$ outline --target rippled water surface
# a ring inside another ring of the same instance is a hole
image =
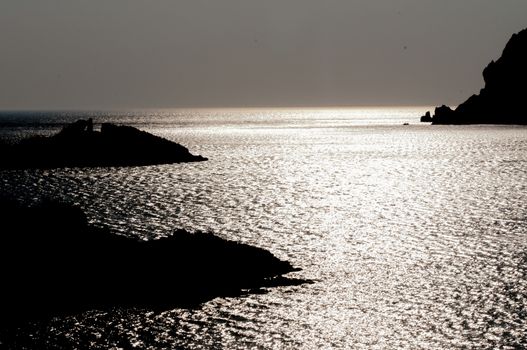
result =
[[[175,228],[212,230],[223,237],[263,247],[303,269],[298,276],[316,280],[314,284],[272,289],[266,294],[235,298],[218,298],[197,309],[176,309],[157,314],[146,310],[94,311],[20,329],[14,340],[40,348],[57,344],[85,344],[95,347],[136,348],[336,348],[395,349],[518,348],[527,347],[527,128],[510,126],[433,126],[417,123],[423,108],[387,108],[383,109],[311,110],[206,110],[151,111],[128,113],[93,113],[94,121],[111,121],[132,125],[179,142],[211,160],[206,162],[129,168],[116,168],[4,171],[0,173],[0,190],[28,201],[46,197],[66,199],[83,207],[93,223],[108,226],[123,234],[150,237],[169,234]],[[60,114],[37,114],[0,115],[3,137],[12,141],[30,132],[48,134],[76,116]]]

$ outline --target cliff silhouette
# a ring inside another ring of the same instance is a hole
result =
[[[251,292],[262,292],[260,288],[300,284],[307,281],[281,276],[296,270],[289,262],[278,259],[267,250],[219,238],[211,233],[201,232],[192,233],[179,229],[168,237],[147,241],[117,235],[104,228],[99,228],[89,225],[83,212],[78,207],[56,202],[44,202],[31,206],[24,206],[10,200],[0,200],[0,208],[3,218],[0,240],[0,261],[2,268],[2,292],[0,296],[0,325],[8,326],[30,320],[94,309],[102,309],[110,307],[146,307],[156,310],[164,310],[176,307],[194,306],[219,296],[236,296]]]
[[[199,161],[208,160],[201,156],[192,155],[187,148],[179,144],[148,133],[129,126],[119,126],[108,123],[102,123],[100,131],[94,130],[92,119],[87,120],[79,120],[64,127],[58,134],[48,137],[36,136],[25,139],[13,145],[7,144],[0,144],[0,169],[77,167],[120,166],[136,166]]]
[[[501,56],[497,61],[493,61],[484,69],[483,74],[485,85],[479,94],[473,95],[454,110],[445,105],[436,108],[433,117],[428,114],[422,117],[420,121],[438,124],[527,124],[527,110],[525,106],[525,99],[527,95],[527,28],[513,35],[507,44]]]

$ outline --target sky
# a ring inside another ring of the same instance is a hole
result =
[[[198,107],[283,107],[421,105],[458,104],[483,87],[482,70],[492,59],[497,59],[511,35],[527,26],[527,0],[229,0],[88,0],[1,0],[0,7],[0,109],[120,109]]]

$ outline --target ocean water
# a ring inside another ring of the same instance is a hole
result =
[[[11,141],[32,133],[49,134],[59,129],[62,123],[90,115],[96,122],[109,121],[131,125],[181,143],[195,153],[210,158],[208,162],[127,168],[0,171],[0,191],[29,202],[44,198],[60,198],[83,207],[93,224],[109,226],[118,233],[149,238],[166,235],[179,226],[191,230],[211,230],[223,237],[262,247],[302,269],[293,276],[315,280],[314,284],[270,289],[268,293],[236,298],[217,298],[195,309],[177,309],[156,313],[149,310],[96,310],[26,326],[7,337],[0,331],[0,341],[9,346],[43,348],[56,346],[104,348],[263,349],[460,349],[527,348],[527,128],[514,126],[433,126],[417,122],[427,108],[367,108],[359,109],[179,110],[76,113],[4,113],[0,115],[0,136]]]

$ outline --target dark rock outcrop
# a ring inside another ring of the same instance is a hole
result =
[[[0,207],[3,217],[0,238],[0,263],[2,267],[2,292],[0,296],[0,325],[9,326],[22,321],[98,308],[115,307],[145,307],[160,310],[181,306],[193,306],[219,296],[235,296],[265,287],[302,284],[306,281],[287,278],[281,275],[297,270],[288,262],[280,260],[264,249],[223,239],[208,233],[177,230],[169,237],[148,241],[143,241],[113,234],[109,230],[89,225],[82,211],[75,207],[54,202],[44,203],[31,207],[24,207],[8,201],[1,201]]]
[[[432,118],[430,113],[428,110],[425,115],[420,118],[420,121],[423,122],[432,122]]]
[[[57,134],[50,137],[34,136],[13,145],[4,144],[0,146],[0,168],[41,168],[74,167],[121,166],[136,166],[200,161],[207,160],[203,157],[193,155],[184,146],[129,126],[118,126],[107,123],[103,123],[100,131],[93,131],[93,121],[89,120],[80,120],[66,126]]]
[[[500,58],[496,62],[492,61],[483,71],[485,86],[478,95],[473,95],[454,110],[444,106],[436,108],[431,124],[527,124],[527,109],[526,105],[527,91],[527,28],[513,35],[507,44]],[[420,121],[429,121],[425,115]]]

